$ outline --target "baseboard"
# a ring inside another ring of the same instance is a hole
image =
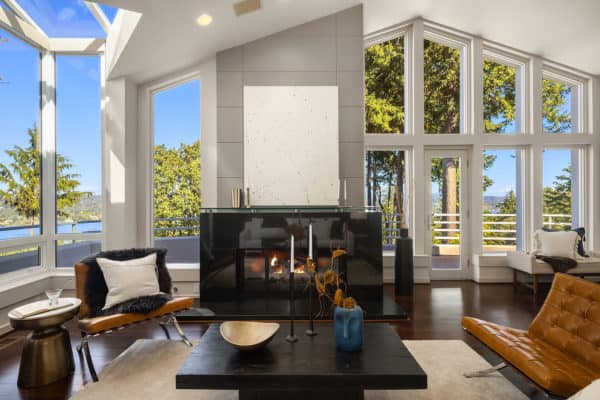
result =
[[[13,329],[9,323],[5,323],[5,324],[0,325],[0,336],[7,334],[13,331]]]

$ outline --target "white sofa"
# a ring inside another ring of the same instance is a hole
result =
[[[513,270],[513,284],[522,284],[532,289],[536,296],[538,292],[539,276],[554,276],[554,271],[550,265],[543,261],[535,258],[535,253],[513,252],[507,252],[507,258],[508,264]],[[582,277],[600,275],[600,257],[595,256],[576,260],[578,264],[576,267],[566,272],[569,274],[576,275]],[[517,280],[519,271],[532,276],[533,284],[524,283]]]

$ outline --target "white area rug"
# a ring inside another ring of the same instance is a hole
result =
[[[163,399],[168,400],[238,400],[238,391],[175,390],[175,375],[192,350],[179,341],[141,339],[137,341],[105,368],[101,371],[99,382],[88,384],[71,399],[78,400],[118,398],[133,400]],[[458,399],[462,400],[477,399],[526,399],[528,398],[499,373],[495,373],[487,377],[466,379],[462,373],[487,368],[491,365],[461,340],[427,340],[425,341],[403,341],[428,375],[428,390],[394,391],[367,391],[365,397],[369,400],[439,399],[446,400]]]

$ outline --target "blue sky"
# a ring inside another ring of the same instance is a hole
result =
[[[107,36],[82,0],[18,0],[19,4],[50,37],[104,37]],[[116,9],[112,7],[100,5],[110,21],[112,21],[116,13]]]
[[[57,151],[70,158],[75,166],[74,170],[82,174],[82,190],[100,193],[100,90],[98,57],[72,56],[57,56]],[[0,42],[0,75],[5,83],[0,84],[0,109],[4,115],[0,118],[0,162],[5,163],[9,160],[3,151],[16,145],[26,146],[25,131],[39,121],[39,73],[38,52],[0,30],[0,36],[9,38],[9,42]],[[190,143],[200,138],[200,81],[193,81],[155,94],[154,100],[155,110],[155,143],[175,147],[182,143]],[[485,194],[502,196],[516,184],[515,160],[511,157],[512,151],[495,151],[497,158],[494,167],[487,172],[494,182]],[[547,150],[544,154],[544,186],[551,186],[553,181],[570,162],[570,150]],[[74,0],[56,3],[78,3]]]
[[[199,80],[196,80],[159,92],[154,95],[154,140],[155,144],[161,144],[171,147],[177,147],[182,143],[192,143],[200,138],[201,127],[200,120],[200,94],[201,86]]]

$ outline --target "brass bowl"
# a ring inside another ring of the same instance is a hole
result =
[[[277,333],[280,327],[280,323],[269,323],[250,321],[228,321],[222,323],[220,327],[221,336],[229,343],[237,349],[241,351],[246,351],[255,350],[268,344]]]

